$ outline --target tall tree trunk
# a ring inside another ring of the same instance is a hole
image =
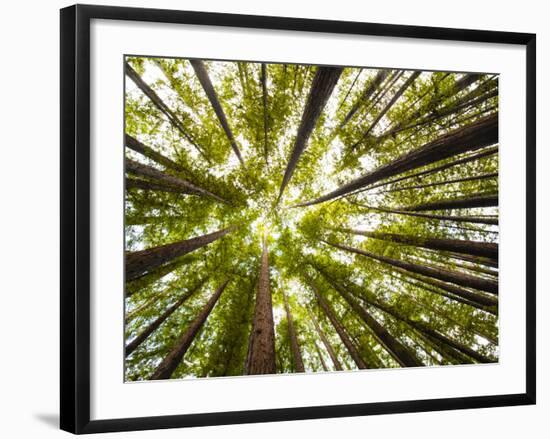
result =
[[[281,185],[278,200],[280,200],[285,189],[290,180],[297,165],[300,157],[307,145],[310,136],[313,131],[318,120],[339,79],[343,69],[339,67],[319,67],[316,72],[307,100],[295,141],[284,175]]]
[[[409,77],[385,106],[378,114],[367,130],[363,134],[360,139],[356,143],[352,145],[351,149],[354,150],[369,134],[379,122],[397,101],[422,72],[417,71],[412,73]]]
[[[151,87],[148,86],[134,69],[125,61],[125,72],[141,90],[169,120],[170,122],[195,149],[211,164],[210,160],[203,150],[194,140],[184,127],[182,122],[176,115],[162,100]]]
[[[458,222],[463,222],[492,225],[498,225],[498,218],[469,216],[460,216],[442,215],[428,214],[416,213],[409,211],[368,206],[359,204],[359,203],[350,202],[366,209],[388,213],[409,216],[424,218],[434,220],[438,220]]]
[[[185,173],[187,172],[184,167],[175,162],[169,158],[156,151],[150,147],[140,142],[137,139],[127,134],[125,136],[125,143],[127,147],[135,151],[163,166],[176,172]]]
[[[285,309],[287,318],[290,343],[293,358],[294,370],[296,372],[305,372],[304,367],[303,360],[295,328],[293,319],[287,297],[284,289],[282,292],[283,296]]]
[[[319,324],[313,313],[308,309],[310,316],[310,318],[318,335],[326,349],[333,363],[335,370],[340,371],[344,370],[333,348]]]
[[[189,60],[204,90],[227,137],[234,152],[241,163],[244,164],[242,157],[224,112],[209,76],[205,65],[202,60]]]
[[[429,267],[374,254],[360,249],[334,243],[323,241],[329,245],[342,250],[358,254],[387,264],[396,267],[422,275],[434,278],[466,287],[480,290],[493,294],[498,294],[498,283],[492,280],[484,279],[457,272],[446,270],[441,268]]]
[[[397,268],[397,271],[408,276],[408,277],[450,293],[454,295],[483,306],[483,307],[479,309],[487,310],[487,307],[496,307],[498,304],[498,299],[493,296],[490,297],[473,292],[457,286],[456,285],[440,281],[431,277],[423,277],[409,271]]]
[[[406,346],[402,344],[396,339],[362,306],[357,302],[347,290],[335,282],[316,266],[314,266],[325,278],[329,283],[342,297],[350,306],[354,311],[363,321],[371,331],[378,342],[402,367],[417,367],[424,365]]]
[[[267,78],[267,73],[266,64],[262,62],[261,67],[261,73],[262,95],[263,112],[264,130],[264,156],[266,164],[267,166],[268,162],[268,150],[269,152],[268,143],[268,123],[267,94],[267,84],[266,86]]]
[[[458,154],[482,148],[498,142],[498,114],[491,114],[467,126],[459,128],[415,150],[401,156],[393,161],[374,170],[348,183],[329,193],[311,201],[300,203],[295,206],[307,206],[320,203],[344,195],[381,180],[413,169],[433,163]]]
[[[182,192],[211,198],[217,201],[230,205],[231,203],[215,194],[192,183],[186,180],[166,174],[150,166],[144,165],[130,159],[126,158],[125,162],[126,166],[126,171],[131,174],[153,179],[162,185],[177,188]]]
[[[435,201],[413,206],[401,208],[400,210],[419,212],[420,211],[446,210],[455,209],[461,209],[485,207],[498,207],[498,195],[479,195],[481,196],[468,197],[464,197],[453,199],[448,199]]]
[[[193,321],[182,336],[178,340],[170,352],[160,364],[151,376],[149,380],[169,379],[180,363],[188,349],[194,340],[197,334],[204,324],[222,293],[229,282],[229,278],[219,287],[204,306],[200,313]]]
[[[125,356],[128,356],[136,349],[169,317],[188,299],[203,286],[207,279],[207,277],[199,282],[199,284],[182,295],[174,304],[169,307],[156,319],[149,325],[125,347]]]
[[[337,228],[336,230],[363,236],[375,239],[436,250],[446,251],[450,251],[458,253],[485,257],[498,260],[498,244],[486,242],[424,237],[420,237],[415,235],[409,235],[389,233],[343,228]]]
[[[353,117],[364,103],[369,101],[369,100],[380,85],[387,77],[392,70],[379,70],[375,77],[370,81],[367,87],[358,100],[354,103],[352,107],[340,125],[338,129],[342,129]]]
[[[218,239],[235,230],[237,226],[230,226],[230,227],[211,233],[190,239],[154,247],[144,250],[126,253],[126,282],[136,279],[142,275],[149,273],[156,268],[178,257],[186,254],[205,246]]]
[[[356,365],[359,369],[367,369],[367,366],[346,332],[344,328],[336,316],[328,303],[319,292],[312,278],[306,275],[306,279],[313,291],[319,302],[320,306],[338,334],[342,342],[346,347],[349,353]]]
[[[498,172],[490,173],[474,176],[452,179],[448,180],[416,185],[409,186],[405,186],[389,189],[379,193],[387,193],[405,191],[405,190],[420,189],[431,187],[446,185],[470,181],[474,181],[492,179],[498,177]]]
[[[268,374],[272,374],[276,373],[275,347],[275,341],[272,302],[269,273],[269,264],[267,242],[267,236],[264,236],[259,280],[256,298],[255,311],[252,331],[250,335],[247,359],[245,368],[248,375]]]
[[[469,163],[498,153],[498,145],[473,154],[471,154],[466,157],[456,160],[422,171],[380,183],[364,189],[365,190],[369,190],[406,180],[414,178],[433,174],[459,165]]]

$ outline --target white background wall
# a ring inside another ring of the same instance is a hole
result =
[[[59,254],[58,213],[59,209],[58,118],[59,88],[58,9],[71,3],[60,1],[27,1],[3,3],[1,16],[0,99],[1,124],[0,167],[1,208],[0,213],[0,292],[0,434],[5,437],[60,437],[66,434],[57,430],[58,408],[58,313]],[[538,41],[538,265],[538,345],[539,351],[538,406],[322,420],[130,433],[104,435],[110,437],[187,437],[194,438],[241,437],[336,437],[350,435],[391,438],[406,434],[408,438],[520,437],[543,438],[549,435],[550,389],[543,370],[548,368],[548,324],[545,320],[548,302],[543,296],[548,287],[550,258],[544,251],[550,244],[546,226],[550,218],[546,201],[550,184],[548,151],[543,149],[547,135],[548,112],[541,105],[550,95],[542,79],[549,76],[547,58],[550,35],[548,24],[549,11],[544,9],[545,2],[531,0],[519,2],[464,0],[457,2],[403,0],[363,2],[355,0],[300,2],[296,0],[256,1],[250,0],[116,1],[102,0],[100,4],[151,7],[406,24],[489,29],[537,33]]]

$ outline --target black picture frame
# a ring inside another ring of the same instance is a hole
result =
[[[60,31],[61,139],[61,274],[61,350],[60,427],[75,434],[276,421],[459,409],[536,404],[535,280],[536,234],[535,222],[536,92],[536,34],[505,32],[306,19],[119,7],[76,5],[61,9]],[[340,405],[142,417],[137,418],[90,420],[90,143],[90,23],[92,19],[119,20],[297,31],[455,41],[511,44],[526,47],[526,211],[526,358],[525,393],[514,394]]]

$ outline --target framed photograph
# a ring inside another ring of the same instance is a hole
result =
[[[533,34],[195,12],[77,5],[61,11],[61,428],[74,433],[85,433],[535,404],[535,38]]]

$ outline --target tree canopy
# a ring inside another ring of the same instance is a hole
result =
[[[488,74],[140,57],[125,58],[125,136],[126,176],[125,209],[126,281],[125,294],[126,381],[141,380],[485,363],[498,361],[498,76]]]

